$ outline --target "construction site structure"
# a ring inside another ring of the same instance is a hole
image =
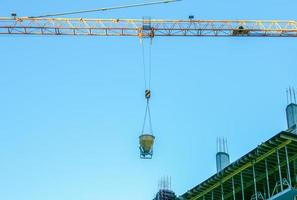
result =
[[[152,200],[174,200],[176,199],[176,195],[175,194],[172,190],[162,189],[163,190],[159,190],[159,191],[156,195],[156,197]]]
[[[294,129],[294,125],[295,127],[297,123],[297,107],[296,92],[295,88],[291,87],[288,89],[287,90],[287,98],[288,106],[286,107],[287,123],[289,129],[292,128]],[[297,135],[297,132],[296,133]]]
[[[297,200],[297,194],[297,124],[297,105],[295,101],[288,101],[287,111],[288,129],[277,134],[271,138],[257,146],[257,147],[209,178],[196,186],[177,198],[179,200]],[[294,94],[292,89],[288,99],[294,99]]]
[[[152,200],[174,200],[176,199],[176,195],[175,194],[171,189],[171,177],[166,176],[168,177],[163,177],[159,183],[159,190],[154,199]]]
[[[228,152],[228,148],[227,141],[225,138],[218,138],[217,141],[217,145],[216,162],[217,172],[219,172],[229,165],[230,163],[230,157]]]

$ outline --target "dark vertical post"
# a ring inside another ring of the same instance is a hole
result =
[[[297,167],[297,160],[294,160],[293,163],[293,169],[294,173],[293,180],[294,184],[293,187],[295,187],[297,183],[297,169],[296,171]]]
[[[242,196],[242,200],[246,199],[245,198],[244,189],[244,185],[242,172],[240,173],[241,181],[241,188]]]
[[[223,183],[221,183],[221,199],[224,200],[224,194]]]
[[[235,190],[234,177],[232,177],[232,190],[233,196],[233,200],[236,200],[235,194]]]
[[[268,167],[267,161],[265,158],[265,168],[266,176],[267,188],[268,198],[270,198],[270,190],[269,179],[269,175],[268,170],[269,172]]]
[[[290,169],[289,160],[287,148],[287,146],[285,146],[286,161],[287,165],[287,178],[289,182],[290,187],[289,185],[290,188],[292,186],[291,179]]]
[[[253,172],[253,178],[254,186],[255,200],[258,200],[257,192],[256,177],[255,168],[255,164],[254,161],[252,166]]]
[[[266,190],[265,180],[263,180],[263,198],[267,199],[267,196],[266,193],[267,195]]]
[[[283,190],[283,184],[281,171],[281,167],[279,155],[279,150],[278,148],[276,152],[277,154],[277,159],[278,165],[279,177],[281,189],[282,192]]]

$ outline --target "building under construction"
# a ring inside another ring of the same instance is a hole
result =
[[[176,195],[175,194],[172,190],[166,189],[160,189],[156,195],[156,197],[152,200],[174,200],[176,199]]]
[[[218,152],[216,156],[217,166],[217,173],[180,196],[175,199],[180,200],[297,200],[297,106],[295,98],[291,98],[289,104],[286,109],[288,129],[277,134],[268,140],[262,143],[252,150],[234,162],[230,164],[226,141],[222,140],[218,141]],[[157,198],[157,200],[166,200],[169,198]]]
[[[297,105],[295,99],[292,99],[286,109],[288,129],[277,134],[268,140],[259,145],[254,149],[234,162],[229,165],[229,156],[226,150],[225,142],[223,142],[223,148],[221,147],[217,154],[217,173],[177,198],[179,200],[267,200],[297,200],[297,113]]]
[[[164,177],[160,180],[159,185],[159,190],[154,199],[152,200],[176,200],[176,196],[174,192],[171,189],[171,178],[167,177]]]

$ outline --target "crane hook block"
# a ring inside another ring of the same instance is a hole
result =
[[[151,91],[148,89],[146,90],[145,91],[145,97],[146,99],[150,99],[151,95]]]

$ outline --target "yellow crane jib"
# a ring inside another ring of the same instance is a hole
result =
[[[19,17],[0,17],[0,34],[7,34],[16,35],[20,34],[27,35],[47,35],[98,36],[127,36],[146,37],[175,36],[199,36],[220,37],[233,36],[256,37],[297,37],[297,22],[294,20],[191,20],[174,20],[152,19],[147,20],[141,19],[96,19],[74,18],[41,18]]]

